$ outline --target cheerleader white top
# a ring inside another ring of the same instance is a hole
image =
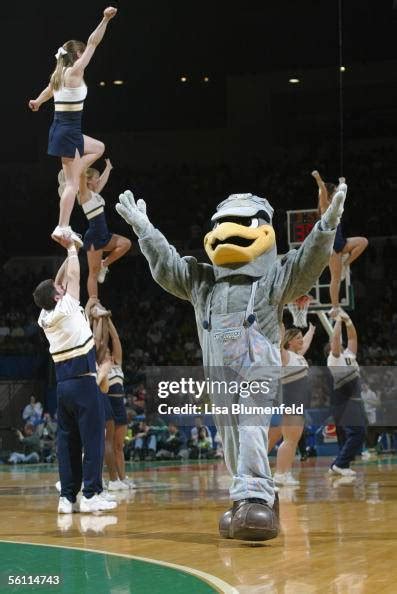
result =
[[[340,355],[339,357],[335,357],[331,352],[327,359],[327,366],[329,367],[334,383],[334,388],[337,389],[341,387],[345,384],[359,377],[360,375],[359,366],[357,362],[356,355],[350,350],[347,347]]]
[[[111,396],[118,396],[116,395],[123,396],[124,394],[124,375],[121,366],[117,365],[113,365],[110,370],[108,374],[109,388],[108,395]]]
[[[84,101],[87,95],[87,87],[85,83],[84,83],[78,87],[71,87],[61,86],[58,90],[54,90],[53,95],[54,97],[55,111],[82,111],[84,106]]]
[[[88,220],[93,218],[104,212],[105,200],[97,193],[91,191],[91,198],[86,202],[82,206],[84,212]]]
[[[287,364],[283,367],[281,380],[283,385],[302,379],[308,375],[308,364],[304,356],[296,353],[290,350],[286,350],[289,356]]]

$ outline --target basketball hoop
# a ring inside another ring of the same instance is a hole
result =
[[[287,306],[293,318],[293,323],[295,327],[300,328],[304,328],[308,326],[307,320],[307,316],[310,304],[313,299],[313,297],[309,295],[305,295],[300,297],[293,302],[288,304]]]

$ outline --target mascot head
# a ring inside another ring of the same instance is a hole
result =
[[[272,224],[273,209],[267,200],[251,194],[233,194],[217,206],[216,212],[212,217],[213,229],[204,237],[204,247],[213,265],[217,276],[221,277],[233,274],[245,274],[251,276],[261,276],[265,274],[268,266],[276,260],[276,251],[275,234]]]

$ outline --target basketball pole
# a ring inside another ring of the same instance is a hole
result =
[[[343,20],[342,16],[343,4],[343,0],[338,0],[338,43],[339,57],[338,80],[339,104],[339,172],[339,177],[344,176],[344,106],[343,69],[342,71],[343,63]]]
[[[318,317],[324,329],[331,338],[333,331],[333,327],[330,321],[325,312],[326,311],[312,311],[308,313],[315,313]]]

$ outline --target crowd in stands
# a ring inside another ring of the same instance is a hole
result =
[[[200,416],[195,417],[193,427],[180,427],[174,422],[167,422],[159,416],[154,414],[147,414],[146,401],[137,398],[138,392],[144,391],[143,384],[139,384],[134,394],[126,399],[128,415],[128,428],[124,449],[125,459],[136,462],[160,460],[179,460],[223,458],[223,453],[219,436],[213,427],[206,426]],[[56,444],[57,424],[56,413],[53,418],[48,412],[43,412],[43,405],[32,395],[28,404],[23,408],[19,422],[23,429],[16,428],[12,429],[16,437],[17,447],[3,460],[9,464],[30,463],[48,463],[56,461]]]
[[[43,412],[43,405],[32,395],[29,402],[24,408],[21,415],[20,423],[16,424],[24,423],[22,431],[18,428],[13,429],[18,441],[19,446],[16,451],[11,452],[6,461],[11,464],[24,463],[53,462],[56,457],[56,442],[57,424],[56,413],[53,418],[48,412]]]
[[[126,460],[132,460],[136,462],[157,460],[178,460],[222,458],[223,454],[218,433],[212,435],[211,428],[203,424],[202,417],[195,417],[195,426],[186,428],[178,426],[175,422],[166,422],[159,416],[148,417],[144,420],[132,420],[129,424],[125,454]]]

